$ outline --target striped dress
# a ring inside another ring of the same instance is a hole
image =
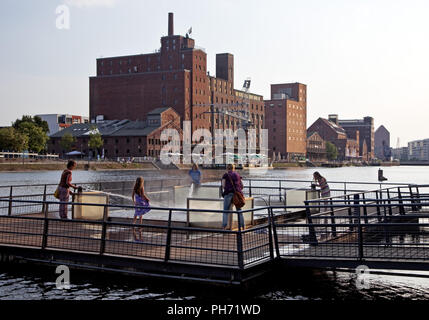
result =
[[[321,196],[322,198],[326,197],[330,197],[330,189],[328,184],[327,183],[326,179],[322,177],[318,182],[321,190]]]

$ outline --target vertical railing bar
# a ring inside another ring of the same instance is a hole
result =
[[[103,215],[102,230],[100,248],[100,255],[102,255],[105,253],[107,228],[108,207],[107,205],[104,205]]]
[[[353,219],[352,214],[353,216],[351,204],[350,195],[348,195],[347,198],[348,209],[349,223],[350,225],[349,230],[352,231],[353,231],[354,227],[353,229]]]
[[[280,251],[278,237],[276,224],[274,216],[272,207],[270,207],[269,211],[269,215],[271,212],[272,220],[273,232],[274,238],[274,242],[276,253],[278,260],[280,257]]]
[[[44,187],[43,198],[42,210],[41,213],[44,213],[45,209],[46,201],[47,193],[46,195],[47,191],[47,186],[45,183]]]
[[[389,205],[388,212],[389,210],[389,214],[391,217],[393,213],[392,210],[392,206],[390,206],[391,202],[390,195],[389,187],[387,190],[387,200],[388,198],[387,202]]]
[[[355,210],[357,211],[358,227],[358,258],[361,262],[362,260],[364,255],[363,250],[363,240],[362,229],[361,218],[360,207],[356,207]],[[357,201],[358,203],[359,205],[359,201]]]
[[[399,207],[400,213],[401,215],[405,215],[405,211],[402,199],[402,195],[400,189],[402,188],[398,187],[398,196],[399,200],[398,201],[400,205]]]
[[[379,193],[378,191],[374,191],[376,192],[376,200],[377,198],[376,203],[377,204],[376,209],[379,223],[380,221],[381,223],[381,211],[379,206],[380,204],[379,197]]]
[[[364,223],[367,224],[368,224],[368,219],[367,215],[368,217],[367,208],[367,202],[365,198],[365,192],[363,192],[362,195],[362,200],[364,205],[363,209],[364,217]]]
[[[41,248],[42,250],[46,248],[47,244],[48,235],[49,225],[48,213],[49,209],[49,204],[47,203],[45,204],[44,217],[44,222],[42,240],[42,244]]]
[[[314,228],[311,216],[311,213],[308,201],[305,201],[307,220],[309,231],[309,237],[310,245],[317,245],[318,243],[315,228]]]
[[[273,222],[271,209],[272,208],[268,209],[268,228],[269,244],[270,256],[270,260],[274,260],[274,255],[273,236]]]
[[[166,262],[170,259],[171,243],[171,236],[172,232],[171,225],[172,215],[172,211],[173,210],[169,209],[169,214],[168,218],[167,231],[166,244],[164,261]]]
[[[8,209],[8,216],[11,216],[12,214],[12,207],[13,191],[13,186],[10,186],[9,204]]]
[[[413,194],[411,185],[409,185],[409,190],[411,201],[411,209],[412,211],[416,211],[416,209],[414,203],[415,203],[414,200],[414,196]]]
[[[337,233],[336,232],[335,219],[335,215],[334,210],[332,197],[330,198],[331,212],[331,224],[332,224],[331,228],[332,236],[335,237],[336,237]]]
[[[244,269],[244,263],[243,248],[242,235],[240,219],[239,215],[241,214],[240,212],[236,212],[237,216],[238,231],[237,234],[237,250],[238,266],[240,269]]]
[[[249,182],[249,197],[252,197],[252,188],[251,181],[253,180],[249,179],[248,184]]]

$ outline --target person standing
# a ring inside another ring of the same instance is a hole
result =
[[[326,198],[330,197],[330,189],[328,184],[326,180],[320,173],[316,171],[313,175],[314,180],[316,183],[316,185],[320,187],[321,195],[322,198]]]
[[[135,184],[133,188],[132,197],[133,202],[135,206],[135,212],[133,222],[134,225],[139,217],[140,220],[140,224],[142,224],[142,221],[143,215],[150,211],[149,199],[146,195],[144,189],[144,181],[143,177],[139,176],[136,180]]]
[[[75,160],[70,160],[67,164],[67,169],[64,170],[61,176],[60,182],[58,187],[59,193],[59,200],[63,203],[60,203],[59,208],[59,214],[61,219],[67,219],[68,208],[68,204],[70,192],[69,188],[78,189],[77,185],[72,184],[72,171],[76,168],[77,164]]]
[[[222,186],[223,190],[222,195],[224,198],[224,206],[223,210],[225,211],[230,210],[235,190],[236,191],[242,193],[243,187],[242,180],[239,174],[235,170],[235,164],[227,164],[227,172],[223,175],[222,180]],[[238,218],[241,228],[244,228],[244,220],[243,215],[241,211],[241,208],[237,208],[238,214]],[[223,217],[222,228],[226,229],[228,223],[229,213],[224,212]]]
[[[330,196],[330,189],[328,184],[326,180],[320,173],[316,171],[313,175],[314,180],[316,183],[316,185],[320,187],[321,194],[321,198],[329,198]],[[321,201],[321,205],[325,205],[324,206],[321,211],[323,212],[327,212],[328,210],[328,202],[326,199],[325,201]],[[322,228],[323,232],[322,230],[321,237],[323,238],[327,238],[328,236],[328,227]],[[320,223],[329,224],[329,220],[327,216],[322,220],[318,221],[318,223]]]
[[[202,175],[200,170],[199,169],[197,164],[195,162],[192,166],[192,168],[188,173],[191,178],[191,187],[194,193],[196,192],[196,188],[200,187],[201,183],[201,177]],[[192,187],[192,183],[193,185],[193,189]]]

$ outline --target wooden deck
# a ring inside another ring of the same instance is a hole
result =
[[[230,266],[238,266],[237,239],[236,233],[209,232],[176,230],[172,229],[169,261],[180,261],[184,262]],[[107,224],[106,231],[106,239],[104,253],[112,255],[152,259],[164,261],[166,253],[167,233],[166,227],[160,228],[145,226]],[[57,220],[49,220],[46,245],[46,249],[60,249],[64,251],[75,251],[93,253],[99,253],[102,245],[102,223],[90,223],[74,220],[61,221]],[[43,240],[44,221],[40,219],[5,217],[0,217],[0,244],[11,245],[17,245],[41,248]],[[269,256],[269,241],[268,232],[254,231],[242,234],[242,246],[245,260],[249,263],[254,260]],[[299,240],[290,238],[289,240]]]

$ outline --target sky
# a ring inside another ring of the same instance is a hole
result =
[[[319,117],[327,118],[329,114],[338,114],[340,119],[353,119],[373,116],[376,130],[382,124],[391,132],[391,146],[396,147],[398,137],[402,146],[406,146],[408,141],[429,138],[428,122],[429,118],[429,1],[371,0],[292,0],[271,1],[249,0],[154,0],[1,0],[0,5],[0,126],[6,126],[24,114],[62,113],[89,115],[89,77],[96,74],[96,58],[152,52],[160,47],[160,37],[168,34],[168,12],[174,12],[174,33],[184,35],[190,27],[197,46],[205,48],[208,56],[208,71],[215,75],[215,53],[228,52],[234,54],[235,88],[240,89],[247,76],[252,80],[250,91],[270,98],[270,83],[300,82],[307,85],[307,128]],[[62,5],[66,5],[70,12],[69,29],[58,29],[57,25],[59,14],[55,10]]]

